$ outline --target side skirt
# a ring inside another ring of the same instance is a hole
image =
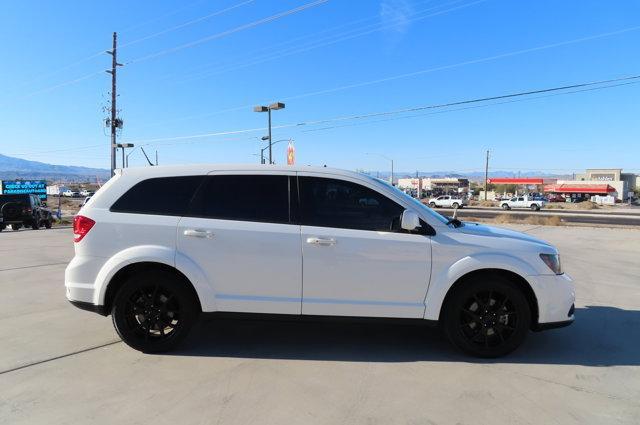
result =
[[[431,320],[408,318],[392,318],[370,317],[344,316],[299,315],[279,314],[253,313],[221,312],[205,312],[201,314],[201,318],[207,320],[235,320],[258,321],[303,322],[363,323],[368,324],[382,323],[387,324],[407,325],[420,326],[435,327],[439,324],[437,320]]]

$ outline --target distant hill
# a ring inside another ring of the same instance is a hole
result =
[[[107,180],[110,174],[110,170],[104,169],[73,166],[56,165],[40,162],[21,159],[0,154],[0,180],[19,179],[43,179],[66,182],[93,181],[97,178],[103,180]]]

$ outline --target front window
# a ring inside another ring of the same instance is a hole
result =
[[[407,195],[396,187],[391,185],[387,182],[382,180],[374,179],[370,177],[373,181],[379,182],[383,184],[388,188],[392,190],[395,194],[403,199],[410,201],[414,206],[422,212],[445,224],[449,223],[449,219],[423,204],[419,199],[413,198]]]
[[[301,221],[303,225],[375,231],[400,231],[400,219],[404,208],[380,193],[361,185],[346,181],[327,178],[311,177],[299,177]]]

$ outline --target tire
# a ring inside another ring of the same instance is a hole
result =
[[[436,205],[434,202],[430,202],[429,205],[429,207],[433,209],[434,207],[435,209]]]
[[[11,224],[11,227],[13,231],[18,231],[21,227],[21,225],[19,224]]]
[[[175,348],[187,335],[197,320],[200,311],[198,303],[192,290],[185,281],[165,272],[152,271],[136,274],[127,279],[115,297],[111,311],[113,324],[118,334],[126,344],[135,349],[145,353],[156,353],[169,351]]]
[[[52,224],[53,222],[52,218],[48,218],[50,219],[45,220],[44,225],[46,229],[50,229],[52,228]]]
[[[457,209],[459,208],[459,204],[457,203],[453,203],[452,206],[452,208]]]
[[[505,210],[510,210],[510,208],[508,204],[502,204],[502,209]]]
[[[531,319],[531,311],[526,297],[520,289],[505,279],[499,276],[489,276],[485,278],[476,279],[466,282],[452,293],[443,309],[442,324],[445,335],[454,346],[471,355],[484,358],[493,358],[505,355],[513,351],[521,345],[530,329]]]
[[[540,207],[538,205],[534,204],[533,203],[530,207],[531,210],[534,211],[539,211],[540,209]]]
[[[31,228],[34,230],[39,230],[40,228],[40,224],[39,220],[35,219],[31,222]]]

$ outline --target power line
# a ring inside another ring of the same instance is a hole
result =
[[[369,24],[362,27],[353,29],[337,34],[327,36],[318,40],[308,42],[300,46],[295,46],[287,48],[275,53],[271,52],[255,59],[253,55],[248,55],[253,58],[251,61],[232,66],[228,65],[218,67],[208,71],[201,71],[176,82],[179,83],[195,80],[236,70],[262,63],[305,52],[333,44],[394,27],[398,22],[411,22],[424,19],[431,17],[440,15],[479,3],[483,2],[488,0],[480,0],[463,5],[429,14],[424,17],[424,12],[429,12],[433,10],[454,4],[459,3],[464,0],[455,0],[446,4],[436,6],[408,15],[404,18],[397,18],[385,24],[379,23]],[[272,50],[276,45],[266,50]]]
[[[247,0],[240,3],[186,22],[132,41],[121,45],[120,49],[175,31],[225,13],[232,10],[256,1],[254,0]],[[26,82],[18,84],[22,87],[50,76],[54,75],[95,58],[102,56],[104,53],[104,49],[88,56],[56,69],[39,75]],[[75,79],[55,85],[50,88],[37,91],[36,94],[74,83],[102,73],[104,71],[98,71]],[[165,16],[170,16],[178,12],[173,12]],[[177,11],[185,9],[181,8]]]
[[[131,64],[137,63],[189,48],[193,47],[212,40],[222,38],[235,33],[277,20],[282,18],[323,4],[330,0],[316,0],[316,1],[282,12],[243,25],[215,34],[187,43],[134,59],[126,63]]]
[[[165,34],[169,33],[206,20],[216,16],[218,16],[235,9],[246,5],[254,2],[256,0],[247,0],[242,2],[226,8],[217,11],[183,23],[158,32],[139,38],[121,45],[120,48],[124,48]]]
[[[452,69],[461,67],[510,57],[543,50],[565,46],[621,34],[628,32],[639,30],[640,26],[629,27],[614,31],[592,35],[545,45],[537,46],[465,61],[447,65],[443,65],[424,69],[366,81],[353,83],[332,88],[283,97],[279,97],[282,101],[288,101],[321,95],[388,82],[400,79],[408,78],[429,73]],[[176,118],[176,119],[154,123],[144,126],[146,128],[171,122],[178,122],[193,119],[203,118],[227,112],[232,112],[252,107],[248,104],[210,112]]]
[[[389,118],[379,120],[324,127],[301,131],[304,132],[314,132],[323,131],[340,128],[371,124],[386,122],[404,119],[408,119],[420,117],[427,115],[432,115],[474,109],[482,108],[526,101],[536,100],[549,97],[573,94],[582,92],[600,90],[622,86],[635,84],[639,84],[640,81],[634,81],[630,82],[614,84],[599,87],[595,87],[579,89],[571,91],[550,94],[539,96],[535,96],[524,98],[513,99],[504,101],[463,107],[436,111],[405,116]]]
[[[537,94],[557,92],[573,89],[592,87],[598,85],[602,85],[619,82],[628,82],[640,80],[640,75],[634,75],[634,76],[596,81],[528,91],[458,101],[446,103],[420,106],[365,114],[341,116],[332,118],[312,121],[305,121],[293,124],[285,124],[272,127],[277,129],[309,126],[328,123],[343,121],[364,119],[434,109],[446,108],[454,106],[465,105],[487,102],[503,99],[510,99]],[[131,143],[147,143],[159,141],[180,140],[184,140],[217,136],[222,135],[246,133],[260,131],[264,131],[263,127],[257,128],[245,129],[180,136],[151,139],[130,140]],[[619,85],[610,85],[612,86],[600,87],[602,89],[618,86]]]

